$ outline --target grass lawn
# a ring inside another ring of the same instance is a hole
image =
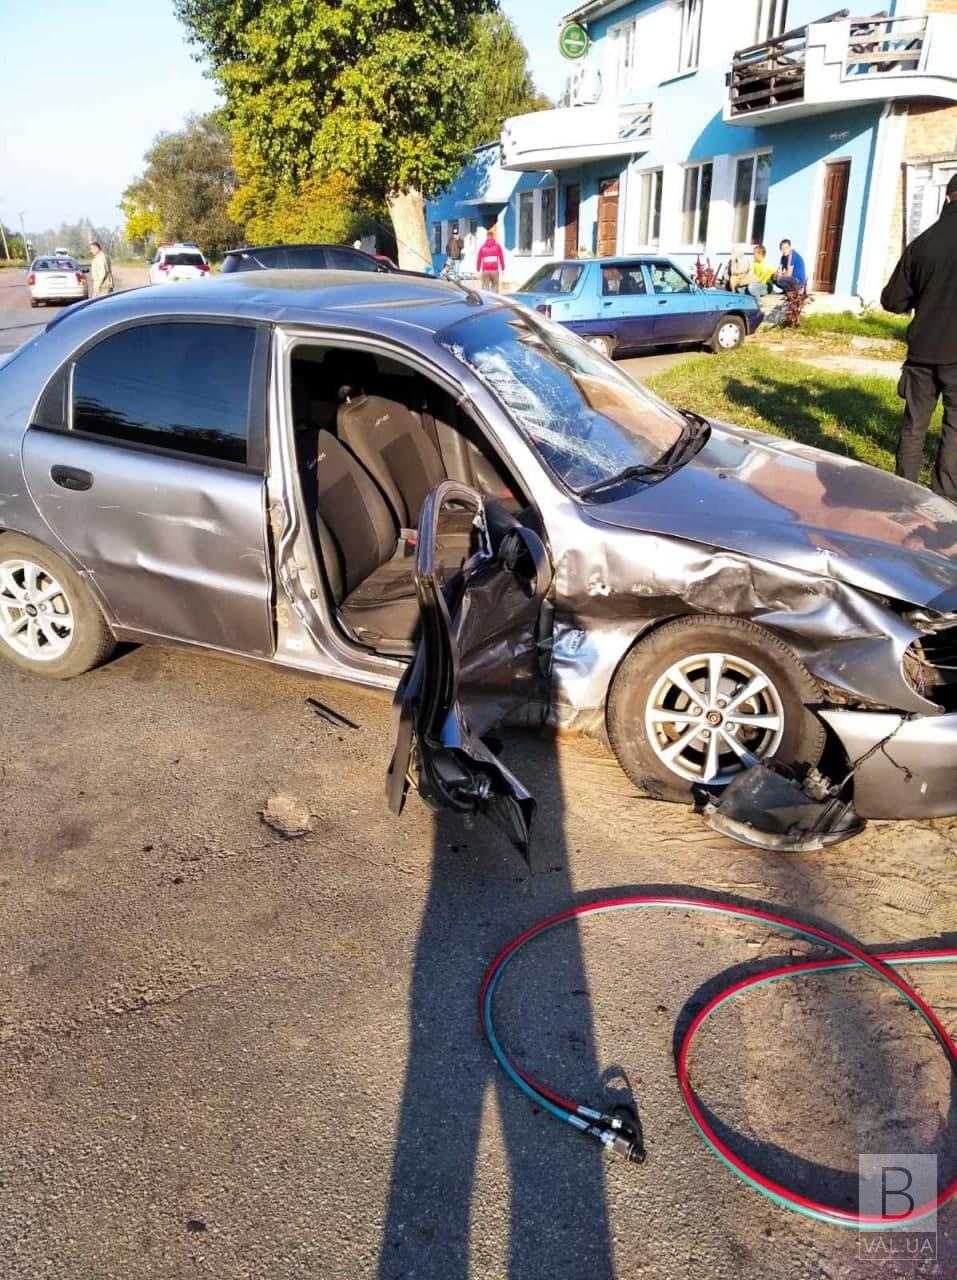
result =
[[[672,404],[753,429],[787,437],[892,471],[902,407],[894,380],[878,377],[855,377],[845,373],[830,373],[787,359],[755,345],[746,344],[738,351],[723,355],[696,354],[667,371],[646,380],[649,387]],[[936,450],[940,413],[939,406],[927,439],[928,454]]]
[[[878,310],[855,314],[850,312],[814,313],[813,306],[802,316],[799,329],[811,333],[836,333],[876,338],[892,339],[903,342],[911,319],[909,315],[901,316]]]

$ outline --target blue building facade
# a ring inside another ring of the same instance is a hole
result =
[[[700,259],[717,267],[738,247],[763,242],[773,258],[785,236],[803,254],[814,292],[874,299],[899,245],[894,243],[910,109],[954,113],[957,100],[957,0],[895,0],[875,18],[834,15],[818,0],[592,0],[563,15],[587,28],[590,43],[586,56],[573,65],[566,106],[507,120],[499,146],[481,148],[453,186],[427,209],[437,269],[442,265],[448,232],[454,224],[479,236],[494,223],[507,254],[506,280],[518,286],[546,260],[590,254],[664,253],[689,269]]]

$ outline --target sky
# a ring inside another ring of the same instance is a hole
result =
[[[178,128],[188,114],[206,112],[217,103],[216,90],[194,58],[168,0],[98,0],[90,6],[77,0],[0,0],[2,31],[0,90],[0,220],[18,230],[21,210],[28,234],[87,217],[96,225],[111,228],[122,223],[118,203],[123,189],[141,170],[144,153],[157,133]],[[554,98],[562,92],[568,67],[557,50],[557,22],[570,5],[568,0],[503,0],[502,9],[513,18],[530,52],[530,63],[539,89]]]

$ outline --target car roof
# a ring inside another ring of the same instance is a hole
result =
[[[357,253],[362,253],[366,256],[371,256],[361,249],[357,250],[353,245],[347,245],[329,242],[281,243],[254,245],[245,245],[227,250],[225,255],[268,251],[275,250],[302,249],[323,249],[328,248],[345,249]]]
[[[158,290],[145,287],[121,291],[75,305],[53,318],[47,326],[48,331],[74,318],[97,330],[128,320],[169,314],[307,324],[316,323],[330,312],[363,310],[363,326],[373,327],[377,313],[434,331],[475,312],[475,292],[435,277],[389,273],[372,275],[364,271],[294,269],[233,273],[179,284],[175,290]],[[482,302],[490,306],[507,306],[504,299],[498,302],[486,297]]]

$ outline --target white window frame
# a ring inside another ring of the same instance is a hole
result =
[[[710,208],[713,197],[714,175],[714,164],[712,158],[695,162],[682,167],[681,207],[680,211],[681,223],[681,232],[680,241],[682,249],[703,249],[707,241],[707,224],[704,235],[701,234],[702,212],[701,196],[704,171],[706,167],[711,170],[708,194],[708,222],[710,222]],[[694,173],[694,200],[692,208],[692,234],[689,240],[685,235],[685,193],[688,175]]]
[[[664,180],[664,168],[660,166],[638,170],[639,192],[638,243],[641,250],[658,250],[660,242],[662,200]],[[658,221],[657,234],[654,233],[655,208],[656,204]],[[644,200],[647,184],[648,200]]]
[[[621,96],[634,88],[637,47],[637,18],[633,17],[610,28],[607,34],[613,53],[612,67],[613,75],[612,96]]]
[[[733,162],[732,166],[730,200],[732,217],[731,232],[732,245],[742,243],[749,246],[753,243],[753,232],[755,208],[755,191],[758,172],[757,158],[761,156],[769,156],[769,171],[773,173],[773,148],[764,146],[747,152],[735,153],[731,156]],[[735,225],[737,213],[736,206],[738,164],[753,159],[747,214],[746,233],[742,238],[737,235]],[[770,196],[770,180],[769,180],[768,203]]]
[[[557,184],[550,184],[536,190],[533,208],[534,250],[537,256],[553,256],[555,251],[555,244],[558,228],[557,213],[558,193]],[[552,192],[552,208],[551,247],[547,246],[546,239],[544,217],[544,197],[546,192]]]
[[[678,75],[696,71],[699,64],[702,28],[702,19],[704,0],[680,0],[680,31],[678,65]]]
[[[431,247],[433,254],[440,254],[444,252],[444,243],[442,237],[442,220],[436,219],[431,222],[431,238],[432,242]]]
[[[516,196],[516,230],[515,241],[516,245],[515,254],[519,256],[533,256],[535,248],[535,192],[531,190],[518,192]],[[532,215],[528,246],[523,248],[522,239],[522,209],[524,201],[530,201]]]

